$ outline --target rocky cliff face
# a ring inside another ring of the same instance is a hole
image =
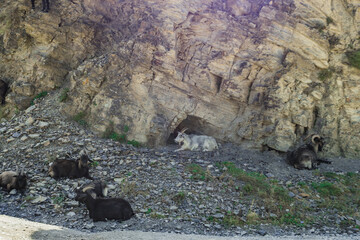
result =
[[[125,126],[129,127],[128,137],[149,145],[163,145],[175,130],[186,127],[195,132],[215,136],[218,140],[227,141],[259,148],[266,147],[280,151],[286,151],[309,133],[318,132],[327,138],[327,154],[360,157],[360,70],[349,65],[345,53],[360,48],[359,36],[360,28],[360,1],[356,0],[207,0],[178,0],[158,1],[154,0],[52,1],[50,13],[41,13],[41,2],[34,11],[30,9],[30,1],[0,0],[0,77],[11,84],[11,90],[6,99],[9,105],[25,108],[37,93],[63,87],[69,88],[69,97],[61,109],[70,116],[83,112],[92,129],[100,133],[105,131],[111,124],[115,132],[122,132]]]

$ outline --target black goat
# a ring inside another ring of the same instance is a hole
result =
[[[42,0],[42,8],[43,6],[42,11],[44,12],[48,12],[50,9],[49,4],[49,0]],[[31,0],[32,8],[33,9],[35,9],[35,0]]]
[[[8,192],[12,190],[13,189],[19,190],[23,193],[26,188],[27,184],[27,177],[22,168],[20,175],[17,169],[16,172],[12,171],[6,171],[0,174],[0,186],[7,190]]]
[[[98,198],[98,196],[102,197],[106,197],[107,195],[108,189],[107,184],[101,181],[95,181],[91,183],[84,186],[79,189],[75,190],[76,194],[75,200],[82,203],[85,203],[88,191],[91,195],[91,193],[95,193]]]
[[[5,102],[5,96],[8,89],[8,85],[5,81],[1,80],[0,81],[0,104],[4,104]]]
[[[318,165],[322,162],[324,163],[331,164],[331,161],[320,159],[317,156],[318,151],[322,151],[322,149],[325,143],[323,138],[318,135],[312,135],[311,138],[311,142],[307,144],[302,146],[295,150],[289,153],[288,152],[287,158],[288,162],[296,168],[299,169],[316,169]]]
[[[98,221],[113,220],[118,220],[122,221],[130,219],[131,217],[135,215],[129,203],[125,200],[121,198],[96,198],[96,194],[87,192],[87,196],[85,200],[86,206],[89,211],[89,216],[94,222]]]
[[[56,179],[62,177],[75,178],[79,178],[84,177],[92,180],[93,179],[89,174],[89,169],[88,162],[92,162],[88,157],[88,156],[84,154],[82,155],[81,155],[80,159],[73,161],[75,160],[59,159],[55,160],[53,164],[50,166],[49,171],[48,170],[50,176]]]

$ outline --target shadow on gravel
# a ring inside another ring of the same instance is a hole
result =
[[[32,234],[31,235],[31,239],[38,240],[58,240],[62,239],[67,240],[79,240],[98,239],[106,239],[104,238],[90,238],[84,234],[81,234],[71,230],[66,229],[62,230],[41,230],[37,231]]]

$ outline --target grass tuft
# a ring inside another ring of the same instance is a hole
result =
[[[360,69],[360,48],[359,50],[353,51],[349,51],[345,53],[349,61],[349,64],[354,67],[358,69]]]
[[[66,89],[63,89],[61,94],[59,98],[60,103],[61,102],[65,102],[67,100],[68,96],[69,89],[68,88],[64,88]]]
[[[81,125],[85,127],[89,125],[88,124],[85,119],[86,114],[85,112],[81,112],[77,114],[73,117],[73,120],[77,122]]]
[[[34,105],[34,101],[37,99],[40,99],[46,96],[47,96],[48,92],[46,91],[44,91],[40,93],[35,96],[32,100],[30,104],[33,105]]]
[[[335,71],[333,67],[329,67],[331,68],[321,70],[318,74],[318,78],[323,81],[324,80],[330,79],[333,75],[334,71]]]

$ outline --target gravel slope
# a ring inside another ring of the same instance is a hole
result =
[[[301,181],[316,181],[320,179],[310,171],[299,171],[287,165],[283,156],[275,152],[259,152],[224,143],[218,152],[211,153],[193,152],[173,152],[178,146],[172,145],[158,149],[136,148],[106,139],[99,138],[87,129],[59,114],[58,91],[40,100],[33,106],[10,120],[0,124],[0,171],[15,170],[16,165],[24,167],[29,177],[29,189],[22,195],[13,191],[9,194],[0,191],[0,214],[23,218],[38,222],[51,224],[89,232],[120,230],[136,230],[152,232],[163,232],[225,236],[264,235],[278,236],[312,234],[332,236],[342,235],[355,237],[360,235],[358,229],[353,227],[342,229],[335,226],[322,226],[307,228],[291,226],[274,226],[265,224],[239,227],[227,227],[220,223],[228,212],[243,216],[252,207],[239,198],[239,192],[226,186],[232,179],[223,176],[223,169],[216,164],[224,161],[233,162],[237,167],[247,171],[262,173],[269,178],[275,179],[284,186]],[[107,182],[110,188],[109,195],[126,198],[137,213],[137,217],[121,223],[113,221],[95,223],[90,220],[85,206],[74,201],[74,189],[90,181],[86,179],[62,179],[57,181],[47,176],[47,170],[51,162],[58,157],[73,156],[75,159],[83,148],[88,149],[90,158],[99,164],[90,170],[90,174],[96,179],[101,179]],[[335,158],[332,165],[321,165],[319,172],[358,172],[360,168],[360,160]],[[212,180],[195,179],[188,168],[190,164],[201,166]],[[263,215],[263,208],[253,210]],[[343,216],[332,216],[336,222]],[[219,221],[208,221],[210,216]]]

